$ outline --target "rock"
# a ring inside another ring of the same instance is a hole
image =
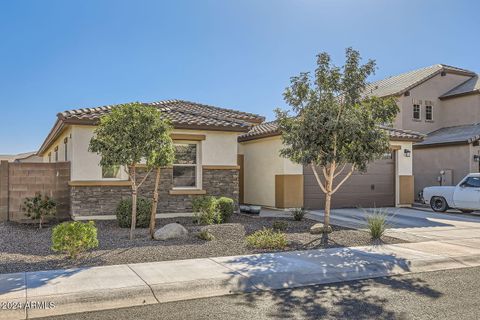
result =
[[[157,240],[165,240],[186,237],[188,233],[187,229],[184,228],[181,224],[175,223],[170,223],[155,231],[154,235],[154,239]]]
[[[313,234],[322,234],[324,231],[324,224],[322,223],[315,223],[310,229],[310,233]],[[333,231],[331,226],[329,224],[327,231],[327,233],[331,233]]]

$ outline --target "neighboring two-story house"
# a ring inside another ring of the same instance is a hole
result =
[[[397,97],[400,110],[393,127],[400,129],[417,131],[426,135],[423,141],[413,145],[415,155],[413,159],[413,167],[415,191],[416,196],[426,186],[439,184],[450,185],[458,183],[463,176],[470,172],[479,172],[480,146],[480,82],[479,77],[475,72],[451,66],[439,64],[394,76],[373,83],[368,87],[369,94],[382,97],[391,96]]]

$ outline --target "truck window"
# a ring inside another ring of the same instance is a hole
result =
[[[480,177],[468,177],[462,184],[463,187],[476,188],[480,188]]]

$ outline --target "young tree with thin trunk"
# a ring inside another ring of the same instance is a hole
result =
[[[110,113],[101,117],[100,122],[95,130],[94,135],[90,142],[89,151],[98,153],[101,157],[100,165],[103,167],[122,166],[129,177],[131,182],[132,196],[132,214],[130,234],[130,239],[133,239],[136,222],[137,202],[138,191],[154,167],[150,166],[140,182],[137,181],[137,165],[146,160],[155,159],[154,154],[159,151],[159,144],[162,145],[165,139],[165,135],[169,135],[171,126],[169,121],[163,118],[160,111],[156,107],[136,102],[138,103],[132,103],[115,106]],[[167,142],[171,142],[170,136]]]
[[[158,189],[159,189],[161,173],[161,167],[172,166],[175,156],[175,152],[172,140],[170,136],[171,129],[170,125],[165,131],[165,126],[159,127],[162,130],[159,133],[159,138],[157,141],[157,147],[151,155],[148,161],[148,166],[156,170],[155,187],[154,185],[153,200],[150,219],[149,230],[150,239],[153,239],[155,231],[156,213],[158,205],[159,195]]]
[[[284,100],[291,108],[292,113],[278,109],[276,111],[277,121],[284,145],[279,154],[297,163],[310,167],[320,188],[325,195],[324,231],[322,237],[322,244],[328,244],[328,230],[330,223],[331,198],[356,170],[362,172],[366,171],[368,163],[379,158],[389,150],[389,140],[388,133],[382,126],[391,124],[399,110],[394,98],[378,98],[368,94],[367,79],[375,70],[375,63],[372,59],[362,66],[359,52],[349,47],[346,51],[346,60],[343,67],[338,67],[332,64],[328,53],[322,53],[317,56],[317,67],[313,75],[307,72],[291,78],[291,85],[284,91]]]

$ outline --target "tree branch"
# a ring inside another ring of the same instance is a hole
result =
[[[352,165],[352,167],[345,177],[342,179],[332,192],[332,194],[336,192],[339,188],[353,173],[355,169],[355,165]]]
[[[325,187],[324,188],[323,184],[313,163],[311,164],[310,164],[315,177],[321,189],[325,194],[327,193]]]
[[[137,188],[140,188],[143,183],[144,183],[146,179],[153,169],[152,167],[146,174],[138,185]]]
[[[336,173],[334,174],[333,179],[334,179],[343,172],[346,167],[347,164],[344,164],[342,168]]]

